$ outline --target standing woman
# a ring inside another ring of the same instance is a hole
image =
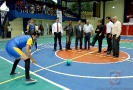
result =
[[[35,26],[34,21],[35,20],[31,19],[29,24],[27,26],[27,34],[32,35],[35,31],[36,33],[35,29]],[[38,50],[37,45],[37,40],[35,38],[34,43],[36,50]]]
[[[96,34],[93,39],[92,45],[93,47],[98,39],[98,52],[96,53],[101,53],[102,49],[102,42],[105,37],[104,34],[104,25],[102,25],[102,21],[100,20],[98,20],[98,24],[95,32]]]

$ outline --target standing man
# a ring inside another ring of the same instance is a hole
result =
[[[83,29],[84,31],[84,39],[85,47],[84,48],[86,51],[87,47],[87,41],[88,43],[88,50],[90,50],[90,43],[91,31],[94,30],[92,25],[90,23],[89,25],[89,20],[86,20],[86,24],[85,24]]]
[[[8,31],[7,36],[8,34],[8,38],[11,38],[11,34],[12,28],[10,24],[7,26]]]
[[[57,18],[56,21],[52,26],[52,33],[54,37],[54,50],[52,51],[56,51],[57,49],[57,40],[58,38],[60,50],[62,51],[61,38],[63,33],[62,26],[59,22],[59,18]]]
[[[78,42],[80,39],[80,49],[82,49],[82,45],[83,33],[83,26],[81,20],[79,20],[78,23],[79,24],[75,26],[74,31],[76,40],[75,41],[75,50],[79,49],[78,48]]]
[[[110,17],[106,17],[106,23],[107,21],[106,28],[106,36],[108,47],[107,45],[107,50],[105,51],[104,52],[108,54],[111,54],[112,46],[111,32],[112,26],[113,28],[113,23],[111,22],[111,18]]]
[[[73,30],[72,21],[69,21],[69,24],[65,26],[64,31],[66,31],[66,50],[72,50],[70,47],[73,34]]]
[[[29,24],[27,26],[27,34],[31,35],[35,32],[36,32],[34,21],[35,20],[31,19]],[[34,43],[35,47],[38,52],[37,44],[37,40],[35,38]]]
[[[96,53],[101,53],[102,49],[102,42],[104,37],[105,39],[104,32],[104,25],[102,25],[102,21],[100,20],[98,20],[98,24],[95,32],[96,34],[93,39],[92,44],[93,47],[98,39],[98,52]]]
[[[112,47],[113,45],[113,56],[115,57],[119,57],[119,46],[120,38],[121,30],[122,26],[120,20],[119,22],[116,16],[114,16],[112,20],[113,20],[114,24],[112,28],[112,33],[113,41],[112,45],[113,43]]]

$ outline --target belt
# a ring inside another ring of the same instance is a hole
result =
[[[90,32],[86,33],[84,34],[90,34]]]
[[[53,32],[56,33],[62,33],[60,32]]]

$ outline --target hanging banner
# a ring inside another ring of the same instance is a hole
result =
[[[59,18],[59,23],[62,24],[62,11],[58,11],[57,9],[57,18]]]

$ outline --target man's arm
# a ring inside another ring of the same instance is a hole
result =
[[[52,28],[52,33],[54,36],[54,30],[55,32],[54,28],[55,30],[54,25],[53,23]]]
[[[117,33],[116,37],[119,37],[121,33],[121,23],[118,23],[117,26]]]
[[[29,32],[29,26],[28,24],[26,30],[27,28],[27,32]]]
[[[76,27],[75,25],[74,30],[74,36],[76,36],[76,31],[77,33]]]
[[[60,28],[62,36],[63,34],[62,23],[61,25],[60,23]]]
[[[69,25],[66,25],[63,30],[66,31],[68,26]]]
[[[31,59],[33,63],[37,63],[36,62],[32,57],[30,53],[30,47],[31,47],[33,42],[31,37],[30,40],[29,38],[27,42],[26,45],[27,43],[26,48],[26,52],[27,56]]]

